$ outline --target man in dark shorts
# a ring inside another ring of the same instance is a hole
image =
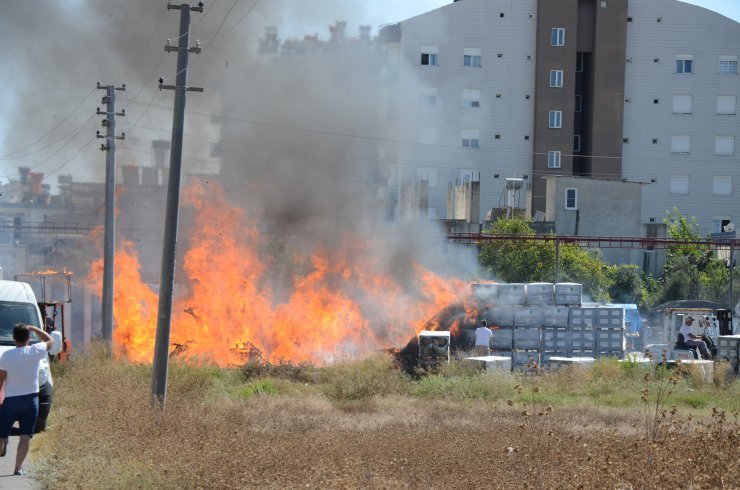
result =
[[[0,355],[0,389],[5,388],[5,398],[0,409],[0,455],[4,455],[7,448],[8,437],[15,420],[19,421],[19,438],[14,474],[23,475],[23,465],[30,446],[30,440],[33,435],[39,408],[38,396],[39,390],[38,370],[40,364],[54,344],[53,338],[43,330],[34,326],[23,324],[17,324],[13,330],[13,338],[17,347]],[[41,342],[30,345],[32,331],[38,336]]]

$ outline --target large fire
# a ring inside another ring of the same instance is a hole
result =
[[[371,252],[376,244],[350,237],[334,237],[331,249],[315,250],[303,255],[295,254],[287,264],[277,264],[264,253],[265,239],[244,211],[228,203],[222,190],[212,183],[206,185],[196,181],[183,191],[183,204],[195,209],[195,223],[189,233],[190,249],[183,251],[185,278],[176,277],[178,287],[173,303],[171,330],[171,353],[224,366],[243,363],[246,356],[259,352],[266,360],[323,363],[333,360],[364,355],[372,351],[405,344],[411,336],[424,328],[427,321],[445,306],[462,300],[467,285],[459,280],[444,278],[409,260],[401,274],[389,274],[387,265]],[[148,362],[152,360],[157,318],[158,296],[142,281],[137,253],[132,243],[124,242],[117,247],[115,262],[114,341],[117,352],[135,361]],[[275,284],[273,271],[280,267],[290,269],[292,278],[289,290]],[[102,259],[93,264],[90,284],[98,294],[102,291]]]

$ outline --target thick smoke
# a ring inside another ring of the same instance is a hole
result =
[[[205,87],[206,93],[189,93],[183,167],[186,172],[220,175],[230,198],[258,215],[265,232],[301,237],[294,243],[305,251],[346,248],[350,240],[359,240],[397,276],[408,273],[411,258],[425,266],[452,262],[439,260],[441,248],[440,231],[423,220],[391,220],[398,205],[399,183],[388,180],[392,165],[397,162],[398,144],[390,134],[387,112],[394,99],[389,97],[381,47],[357,40],[365,16],[381,6],[372,2],[340,0],[233,2],[224,0],[207,3],[205,14],[192,14],[191,45],[199,38],[204,53],[190,58],[189,85]],[[117,152],[118,164],[152,165],[151,141],[170,138],[172,91],[158,91],[156,81],[161,74],[174,84],[176,53],[162,54],[167,37],[177,44],[178,12],[165,10],[165,1],[71,0],[46,4],[42,11],[36,2],[16,2],[0,16],[0,35],[10,49],[3,50],[2,61],[8,72],[28,83],[15,83],[11,109],[5,111],[5,148],[13,149],[33,141],[39,127],[51,129],[100,81],[104,83],[127,82],[127,92],[119,98],[119,107],[127,107],[127,117],[118,119],[118,132],[126,130],[127,138]],[[93,118],[60,154],[74,157],[58,173],[71,173],[76,181],[103,181],[104,159],[95,143],[75,157],[73,153],[95,134],[100,118]],[[276,25],[280,39],[297,38],[303,54],[272,55],[258,52],[259,41],[269,25]],[[63,135],[89,118],[104,92],[96,90],[54,135]],[[328,27],[340,19],[349,21],[343,38],[331,43]],[[34,167],[33,158],[2,162],[4,174],[12,174],[18,164]],[[304,34],[319,34],[312,47],[302,43]],[[43,35],[44,42],[18,42],[32,35]],[[161,215],[152,216],[152,227],[161,226]],[[49,173],[58,169],[41,166],[37,170]],[[50,101],[65,101],[53,104],[55,114],[49,114]],[[373,25],[371,36],[378,35],[377,25]]]

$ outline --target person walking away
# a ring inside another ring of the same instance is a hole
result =
[[[5,398],[0,409],[0,455],[5,455],[9,435],[14,422],[19,420],[19,433],[20,437],[17,450],[14,475],[24,475],[23,464],[28,453],[39,409],[38,395],[39,391],[38,373],[40,364],[54,344],[53,338],[43,330],[34,326],[23,324],[16,324],[13,330],[13,338],[17,347],[0,355],[0,389],[5,389]],[[31,345],[31,333],[35,333],[42,342]]]
[[[711,357],[705,343],[700,335],[696,335],[692,331],[694,320],[692,316],[687,315],[684,320],[684,322],[680,328],[678,336],[677,347],[682,348],[687,348],[691,350],[698,347],[701,354],[702,359],[710,359]]]
[[[479,327],[475,330],[475,342],[474,353],[475,357],[490,356],[490,340],[492,336],[492,331],[487,326],[487,320],[482,320]]]

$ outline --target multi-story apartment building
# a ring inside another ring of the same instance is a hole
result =
[[[704,233],[720,230],[721,225],[740,218],[740,201],[734,188],[740,179],[735,140],[740,128],[736,110],[740,81],[736,73],[740,48],[740,24],[711,11],[675,0],[462,0],[385,28],[382,33],[391,61],[389,72],[399,80],[401,99],[391,102],[389,132],[393,140],[412,143],[396,145],[394,158],[409,164],[398,168],[398,180],[416,175],[429,180],[430,216],[442,215],[448,182],[472,176],[481,180],[481,214],[502,205],[506,177],[525,178],[527,208],[531,214],[546,210],[546,177],[560,175],[643,182],[641,215],[633,217],[643,225],[662,222],[667,210],[677,207],[682,213],[696,216]],[[616,209],[614,219],[625,219]]]

